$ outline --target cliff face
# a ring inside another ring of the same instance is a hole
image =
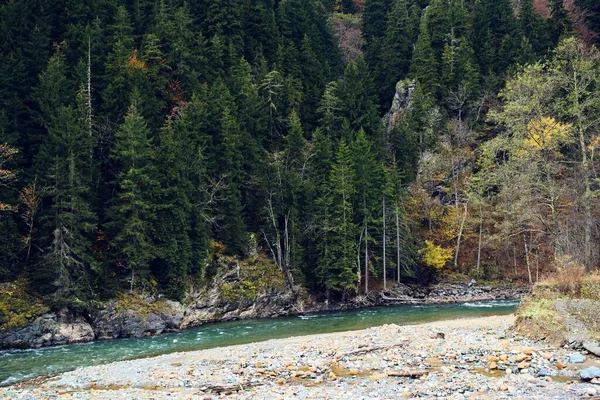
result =
[[[416,81],[407,79],[399,81],[396,85],[396,91],[390,109],[383,118],[383,121],[386,135],[390,135],[391,131],[397,126],[400,118],[406,111],[412,107],[412,101],[416,86]]]

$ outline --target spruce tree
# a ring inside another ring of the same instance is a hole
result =
[[[550,0],[549,8],[550,7],[551,16],[547,21],[547,29],[549,33],[551,43],[553,44],[553,47],[557,45],[561,39],[573,33],[573,25],[571,20],[564,5],[564,0]]]
[[[124,6],[118,6],[116,12],[114,22],[109,28],[110,36],[110,43],[112,43],[112,48],[109,53],[106,60],[104,82],[104,89],[102,92],[103,106],[103,110],[111,122],[119,122],[126,111],[129,103],[129,97],[131,88],[127,71],[127,67],[134,48],[133,28],[130,21],[130,16]]]
[[[386,108],[393,98],[396,83],[400,80],[405,78],[409,71],[412,52],[412,45],[416,39],[416,32],[418,31],[419,19],[418,14],[413,13],[412,5],[414,1],[408,0],[398,0],[393,2],[391,9],[388,14],[386,31],[383,40],[383,48],[386,50],[382,52],[381,75],[380,101]]]
[[[148,127],[137,107],[137,100],[134,92],[133,100],[123,123],[116,133],[113,154],[113,158],[119,169],[116,179],[116,184],[118,191],[110,213],[110,220],[108,225],[113,235],[110,245],[112,257],[119,273],[126,273],[130,290],[147,287],[150,276],[150,265],[155,257],[155,249],[153,245],[152,225],[154,221],[155,206],[154,201],[157,190],[157,183],[154,178],[156,174],[152,158],[152,144]]]
[[[550,46],[548,34],[543,18],[537,13],[533,6],[533,0],[522,0],[519,12],[519,27],[522,34],[527,40],[531,47],[531,54],[525,54],[521,53],[521,61],[524,63],[528,63],[532,62],[538,57],[547,52]]]
[[[439,92],[440,84],[439,70],[438,65],[432,45],[428,27],[427,14],[423,14],[420,23],[419,34],[411,60],[410,76],[418,81],[423,89],[424,93],[428,95],[437,96]]]
[[[332,168],[329,180],[331,190],[321,201],[327,212],[324,222],[325,237],[319,247],[321,258],[319,265],[318,272],[320,279],[328,293],[345,295],[352,291],[356,290],[356,281],[358,280],[355,253],[355,240],[357,236],[357,228],[353,222],[352,197],[354,193],[354,180],[352,162],[352,155],[350,149],[343,139],[339,143],[335,162]]]
[[[185,292],[188,274],[191,269],[192,257],[191,228],[192,206],[190,198],[193,192],[191,176],[187,174],[187,146],[191,146],[186,123],[182,119],[169,119],[159,134],[159,143],[155,159],[161,170],[155,170],[156,175],[155,179],[158,187],[154,210],[154,221],[152,228],[156,258],[153,263],[153,274],[161,280],[161,291],[171,298],[177,300],[181,300]]]
[[[381,122],[377,109],[377,102],[372,77],[368,69],[366,61],[361,56],[355,61],[348,63],[345,69],[343,78],[339,86],[339,96],[342,103],[342,116],[347,119],[353,129],[356,130],[363,128],[370,136],[374,137],[380,132]]]
[[[222,196],[217,203],[217,224],[216,237],[224,243],[232,254],[243,255],[246,250],[246,230],[243,218],[243,207],[241,195],[242,174],[241,131],[236,117],[230,108],[226,107],[223,111],[219,135],[220,143],[218,150],[219,165],[217,169],[218,177],[224,184]]]

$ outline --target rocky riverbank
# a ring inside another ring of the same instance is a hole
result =
[[[149,336],[198,326],[207,323],[256,318],[267,318],[308,313],[387,305],[418,304],[437,304],[500,300],[518,300],[528,292],[525,288],[514,286],[494,286],[478,285],[474,282],[452,283],[447,282],[427,287],[402,285],[395,285],[388,290],[373,291],[366,295],[357,296],[345,302],[330,303],[321,298],[294,293],[290,290],[274,290],[262,292],[255,299],[225,299],[220,285],[214,285],[197,293],[187,305],[168,300],[130,296],[107,302],[101,309],[90,313],[72,313],[67,310],[41,315],[23,327],[0,332],[0,349],[15,348],[35,348],[96,340]]]
[[[403,285],[394,285],[387,290],[373,291],[366,295],[357,296],[345,302],[331,303],[321,298],[294,293],[290,290],[277,289],[261,292],[253,299],[242,298],[230,299],[223,295],[222,285],[213,285],[194,295],[187,305],[168,300],[130,296],[107,302],[101,309],[88,313],[73,313],[66,310],[42,315],[23,327],[0,332],[0,349],[15,348],[31,348],[108,339],[149,336],[198,326],[207,323],[256,318],[267,318],[308,313],[386,305],[419,304],[437,304],[500,300],[518,300],[527,292],[525,288],[507,285],[495,286],[479,285],[473,282],[446,282],[427,287]]]
[[[581,379],[583,369],[592,374],[600,364],[599,358],[517,335],[508,328],[514,321],[513,315],[441,322],[412,326],[389,325],[358,331],[291,338],[223,348],[167,355],[80,369],[57,376],[0,389],[0,397],[33,399],[53,397],[87,399],[133,399],[162,398],[213,399],[219,398],[244,399],[361,399],[421,398],[480,399],[566,399],[593,398],[600,393],[598,381],[586,376],[587,383]]]

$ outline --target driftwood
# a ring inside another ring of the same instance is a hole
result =
[[[423,299],[417,299],[409,296],[397,297],[389,297],[382,292],[380,295],[381,299],[388,301],[392,301],[408,303],[412,304],[421,303],[423,302]]]
[[[218,394],[225,393],[225,394],[237,392],[254,386],[258,386],[264,384],[255,382],[246,381],[242,382],[235,384],[219,384],[203,385],[199,390],[206,392],[213,392]]]
[[[379,345],[359,348],[355,350],[348,351],[334,355],[336,359],[340,359],[344,357],[356,355],[375,351],[382,350],[387,350],[398,347],[406,347],[410,342],[409,340],[405,340],[394,344],[386,345]]]
[[[426,375],[430,372],[426,370],[398,370],[396,371],[391,371],[387,372],[388,377],[389,376],[396,377],[418,377]]]

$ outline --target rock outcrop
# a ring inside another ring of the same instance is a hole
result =
[[[396,90],[390,110],[385,115],[383,119],[385,130],[385,134],[389,135],[393,129],[397,126],[399,118],[409,109],[411,108],[414,94],[416,87],[416,81],[407,79],[399,81],[396,85]]]
[[[176,331],[179,330],[184,314],[184,307],[178,302],[167,300],[161,300],[155,301],[151,299],[146,306],[142,307],[137,306],[121,308],[117,301],[109,301],[104,308],[96,314],[93,320],[93,327],[97,339],[101,340],[117,338],[140,337]]]
[[[94,331],[89,323],[82,316],[74,316],[65,309],[58,313],[48,313],[38,317],[24,327],[10,330],[5,332],[0,332],[0,349],[7,348],[38,348],[46,346],[60,345],[70,343],[88,342],[95,339]]]

